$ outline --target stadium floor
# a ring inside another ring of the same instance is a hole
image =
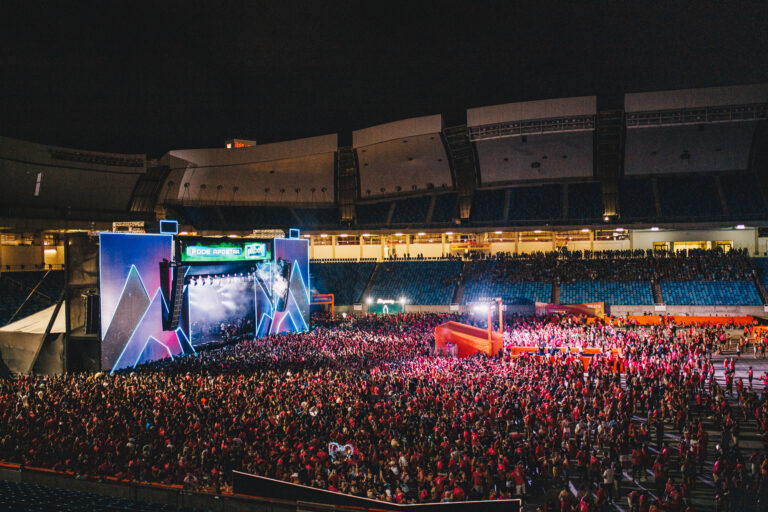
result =
[[[710,448],[703,472],[697,476],[697,485],[692,492],[692,503],[696,511],[716,511],[712,470],[715,460],[715,451],[714,446],[720,444],[721,432],[708,417],[704,423],[710,442]],[[645,480],[635,481],[631,478],[631,472],[624,471],[621,487],[622,497],[609,506],[618,512],[629,512],[626,495],[631,490],[645,490],[655,496],[653,473],[648,469]],[[743,377],[746,388],[749,365],[753,370],[753,389],[762,389],[759,385],[760,379],[768,370],[768,359],[755,359],[751,354],[736,360],[734,382]],[[758,435],[756,421],[741,422],[741,434],[739,438],[739,444],[742,454],[747,456],[753,452],[766,449]],[[535,512],[539,506],[552,499],[557,504],[557,496],[562,489],[552,486],[543,493],[530,493],[522,509],[526,512]],[[723,359],[735,357],[735,351],[711,357],[715,367],[715,379],[721,387],[725,388],[725,377],[722,366]],[[673,426],[667,421],[665,431],[665,438],[674,443],[679,442],[679,437]],[[583,489],[575,478],[569,478],[568,490],[574,495]],[[669,474],[678,484],[681,480],[680,469],[673,464]],[[727,397],[730,404],[738,409],[738,401],[735,397]],[[633,419],[645,423],[645,416],[635,415]],[[655,443],[651,441],[650,446],[652,452],[657,452]],[[597,490],[597,485],[590,490],[594,496]],[[624,386],[624,377],[622,377],[622,386]]]

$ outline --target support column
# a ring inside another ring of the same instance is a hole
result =
[[[406,249],[406,253],[410,258],[410,245],[411,235],[409,234],[405,234]]]
[[[386,238],[385,235],[381,235],[380,238],[380,256],[379,261],[383,261],[385,258],[385,250],[384,250],[386,242]]]
[[[359,257],[358,261],[362,260],[364,256],[364,237],[360,236],[358,236],[359,252]]]
[[[488,342],[488,346],[487,353],[490,354],[492,347],[492,313],[493,309],[491,303],[488,306],[488,323],[487,328]]]
[[[442,233],[441,236],[441,247],[442,257],[446,257],[446,252],[445,247],[446,241],[446,237],[445,233]]]
[[[753,255],[755,256],[759,256],[759,229],[755,228],[754,231],[755,237]]]
[[[498,301],[498,306],[499,324],[499,332],[502,336],[502,339],[504,334],[503,327],[503,316],[502,305],[502,301]]]
[[[336,249],[337,235],[331,235],[332,255],[332,259],[336,259]]]

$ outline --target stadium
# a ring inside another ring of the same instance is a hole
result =
[[[219,148],[170,151],[155,161],[143,155],[107,154],[2,138],[0,144],[7,223],[1,260],[2,312],[0,348],[6,376],[1,456],[11,472],[19,464],[71,475],[160,483],[168,486],[283,499],[296,493],[270,481],[250,482],[241,473],[399,504],[487,499],[513,500],[533,492],[543,494],[560,479],[604,502],[613,487],[601,485],[604,472],[638,471],[624,455],[664,472],[673,489],[630,477],[622,492],[646,491],[657,500],[713,500],[717,484],[702,466],[737,462],[727,472],[758,463],[724,447],[736,424],[753,433],[742,441],[761,454],[768,410],[757,397],[764,371],[768,260],[766,183],[768,84],[627,94],[618,109],[599,110],[597,97],[562,98],[468,109],[466,125],[446,127],[440,115],[408,119],[353,132],[353,146],[339,148],[336,134],[268,144],[232,139]],[[560,388],[518,389],[521,375],[573,380],[578,367],[592,380],[593,399],[542,415],[529,408],[570,396]],[[242,403],[253,415],[218,433],[219,416],[203,404],[218,399],[206,380],[257,393],[260,398]],[[107,414],[113,402],[155,403],[154,415],[121,409],[114,420],[65,418],[50,409],[50,396]],[[334,375],[290,406],[259,400],[300,390],[278,376],[314,374],[321,367]],[[475,375],[505,375],[516,376],[465,389],[444,404],[421,386],[457,386]],[[377,446],[375,421],[394,421],[388,414],[405,415],[406,437]],[[119,428],[124,446],[96,443],[89,458],[76,433]],[[257,417],[294,434],[291,458],[280,449],[286,439],[252,434]],[[630,382],[671,371],[670,389],[644,397],[645,385]],[[393,474],[366,490],[349,472],[360,466]],[[190,423],[225,438],[220,445],[186,443]],[[439,443],[424,447],[425,424],[460,444],[442,455]],[[715,360],[733,361],[736,352],[754,360],[758,381],[741,360],[733,372],[715,373]],[[350,425],[295,425],[286,415],[305,422],[330,406],[330,416]],[[459,424],[411,411],[439,406],[462,414]],[[697,447],[708,428],[722,428],[719,451]],[[71,390],[96,385],[107,389],[94,404]],[[118,425],[130,416],[148,426],[144,434]],[[52,427],[53,445],[36,449],[34,440]],[[683,470],[664,460],[678,443]],[[327,442],[350,449],[351,455],[324,452]],[[568,438],[569,422],[589,432]],[[611,431],[624,421],[634,437]],[[179,419],[164,418],[175,408],[189,410]],[[333,479],[321,474],[323,463],[334,469]],[[278,414],[268,422],[255,408]],[[664,343],[664,351],[651,355],[655,343]],[[60,442],[73,451],[56,455]],[[676,434],[664,439],[664,422]],[[306,499],[335,502],[322,494]],[[17,416],[20,406],[37,413]],[[698,410],[684,400],[694,395]]]
[[[222,135],[219,146],[164,150],[156,155],[84,149],[2,131],[0,150],[0,510],[193,511],[580,511],[653,512],[768,510],[768,82],[729,83],[685,88],[629,87],[619,93],[528,98],[463,107],[459,115],[432,111],[364,126],[266,142]]]

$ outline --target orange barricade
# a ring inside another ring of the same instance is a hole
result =
[[[450,321],[437,326],[435,330],[436,350],[439,354],[446,351],[446,344],[451,343],[457,346],[458,352],[458,357],[463,358],[468,357],[479,352],[482,352],[488,355],[496,355],[503,347],[503,335],[495,331],[490,333],[490,340],[488,330],[475,327],[457,322]]]
[[[582,352],[576,348],[571,348],[570,352],[577,357],[583,352],[584,356],[580,356],[585,369],[588,369],[590,363],[594,355],[601,353],[601,350],[597,348],[584,348]],[[506,350],[513,358],[518,357],[524,353],[537,354],[540,350],[536,347],[511,347]],[[610,353],[617,357],[613,372],[622,371],[622,360],[617,349],[611,349]],[[556,349],[561,353],[564,353],[569,349],[565,348]],[[544,350],[549,353],[549,348]]]
[[[718,325],[723,325],[732,323],[736,325],[741,326],[752,324],[755,319],[751,316],[672,316],[671,318],[679,325],[703,324]],[[629,316],[628,319],[635,322],[639,325],[660,325],[662,322],[662,316]],[[663,317],[667,322],[670,317]]]

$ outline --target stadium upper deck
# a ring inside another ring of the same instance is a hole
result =
[[[174,150],[157,160],[147,160],[146,155],[119,155],[52,147],[0,137],[0,165],[6,184],[0,194],[5,227],[92,227],[89,222],[172,217],[196,231],[224,231],[293,226],[306,230],[411,228],[416,230],[457,226],[471,230],[496,227],[514,230],[556,226],[693,224],[730,225],[747,220],[757,224],[768,218],[766,195],[768,159],[766,119],[768,84],[627,94],[623,104],[599,109],[600,97],[585,97],[535,101],[468,109],[466,126],[446,128],[440,114],[405,120],[354,131],[352,147],[339,147],[337,134],[237,148]]]

